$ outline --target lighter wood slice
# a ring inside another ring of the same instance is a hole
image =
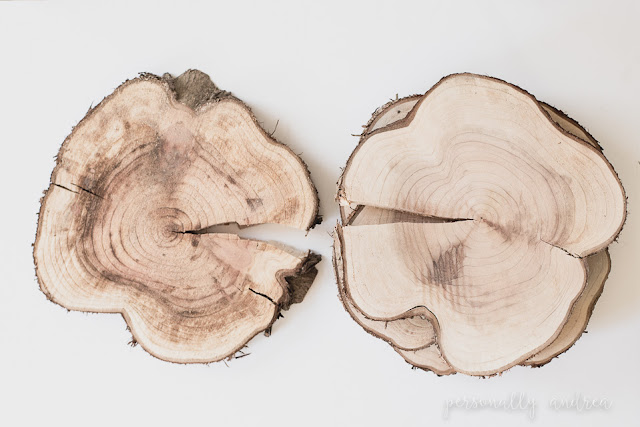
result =
[[[372,133],[401,121],[409,114],[420,100],[423,96],[417,95],[407,97],[395,100],[388,103],[374,112],[371,119],[361,135],[366,136]],[[546,103],[539,101],[539,105],[548,115],[551,120],[552,120],[566,132],[587,142],[600,151],[603,151],[599,144],[579,123],[567,116],[561,111],[553,107]],[[357,209],[363,205],[351,204],[340,206],[341,219],[343,224],[351,223],[350,216],[354,214]]]
[[[582,260],[568,255],[562,250],[546,244],[512,236],[505,236],[491,227],[473,220],[451,223],[400,223],[339,227],[344,268],[345,291],[360,312],[373,319],[390,320],[402,317],[408,310],[422,305],[432,313],[439,345],[444,357],[456,371],[477,375],[490,375],[519,363],[546,346],[555,338],[576,298],[582,291],[585,281],[585,272]]]
[[[358,218],[366,218],[362,223],[370,224],[396,222],[421,222],[421,216],[430,214],[423,211],[409,209],[401,203],[391,204],[380,203],[381,209],[358,205],[356,197],[347,197],[347,181],[349,173],[348,169],[355,157],[355,152],[340,182],[339,202],[340,200],[343,223],[354,225]],[[400,129],[404,126],[409,126],[409,119],[402,123],[404,114],[414,115],[418,114],[416,106],[420,100],[412,97],[389,104],[374,115],[363,135],[363,140],[371,139],[377,134],[383,136],[391,131]],[[559,126],[567,132],[561,131],[561,135],[568,136],[578,142],[585,142],[583,146],[596,148],[597,152],[602,151],[596,141],[578,124],[559,111],[541,102],[539,110],[542,116],[555,122],[557,132]],[[618,185],[619,193],[622,197],[621,205],[625,206],[624,194],[615,175],[611,174]],[[582,304],[589,305],[588,298],[576,300],[576,309]],[[374,317],[364,310],[360,313],[369,318]],[[612,171],[605,158],[601,157],[608,168]],[[621,215],[623,221],[626,212],[623,208]],[[385,324],[390,324],[389,319],[384,318]],[[449,217],[442,220],[462,219]],[[370,169],[373,173],[377,172],[375,167]],[[398,108],[393,104],[401,105],[403,108]],[[559,335],[557,331],[552,335]],[[400,121],[400,126],[395,122]],[[614,235],[619,230],[620,224]],[[389,158],[382,155],[381,158]],[[472,220],[477,218],[468,218]],[[551,243],[546,241],[542,243]]]

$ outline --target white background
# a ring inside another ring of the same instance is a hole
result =
[[[500,425],[638,425],[640,402],[638,357],[640,350],[639,224],[638,219],[640,152],[638,129],[640,118],[640,7],[632,2],[406,2],[395,1],[229,2],[77,3],[0,1],[0,204],[0,425],[63,425],[334,426],[365,426]],[[520,86],[579,120],[600,141],[628,191],[630,216],[618,242],[611,245],[612,271],[585,336],[567,353],[542,369],[516,367],[499,377],[484,380],[460,375],[441,377],[411,369],[387,344],[368,335],[346,314],[339,301],[330,262],[331,231],[338,217],[333,200],[336,180],[362,129],[374,109],[393,97],[424,92],[446,74],[464,71],[493,75]],[[260,336],[249,343],[250,356],[224,364],[182,366],[158,361],[138,347],[130,349],[124,321],[119,315],[71,313],[47,301],[36,283],[31,254],[40,196],[47,187],[56,152],[73,125],[93,106],[123,81],[142,71],[177,74],[194,67],[209,73],[216,84],[248,102],[268,131],[280,120],[275,136],[303,155],[319,190],[325,222],[307,236],[288,230],[277,238],[300,248],[311,248],[324,256],[319,275],[304,303],[293,307],[275,326],[271,338]],[[453,410],[445,421],[441,411],[447,399],[466,398],[503,399],[520,392],[537,402],[534,421],[523,412]],[[613,402],[609,410],[555,412],[548,406],[552,398],[571,398],[577,394]]]

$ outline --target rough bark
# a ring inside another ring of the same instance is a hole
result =
[[[337,226],[334,264],[343,302],[354,319],[369,331],[387,328],[420,306],[425,312],[422,329],[431,321],[437,341],[425,357],[416,356],[416,349],[395,348],[410,364],[442,374],[458,371],[474,375],[493,375],[520,363],[540,366],[570,347],[582,333],[608,273],[607,245],[618,235],[626,216],[626,199],[621,185],[597,142],[578,123],[520,89],[495,79],[467,74],[447,77],[423,96],[414,96],[386,104],[373,115],[339,182],[338,194],[342,224]]]
[[[243,227],[271,222],[308,231],[318,220],[318,198],[306,166],[288,147],[276,141],[261,128],[247,106],[227,92],[219,90],[204,73],[192,69],[178,77],[144,74],[123,84],[88,113],[61,146],[49,187],[42,201],[34,250],[35,268],[41,289],[49,299],[71,310],[122,313],[137,343],[159,359],[182,363],[218,361],[232,356],[257,334],[270,328],[282,309],[301,301],[315,276],[319,255],[281,245],[239,238],[236,234],[207,232],[214,225],[235,223]]]

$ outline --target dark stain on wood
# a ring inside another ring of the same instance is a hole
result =
[[[255,210],[263,205],[263,202],[261,198],[246,198],[246,202],[249,207],[252,211],[256,211]]]
[[[458,279],[463,277],[463,264],[465,253],[463,244],[459,244],[452,247],[440,255],[438,259],[432,261],[432,267],[429,271],[429,275],[428,277],[429,283],[434,283],[440,286],[445,287],[452,284]]]
[[[496,222],[492,222],[487,220],[484,220],[486,224],[499,233],[505,242],[510,242],[512,238],[513,234],[519,232],[515,227],[505,226]]]

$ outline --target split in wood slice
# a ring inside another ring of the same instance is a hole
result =
[[[597,142],[576,122],[513,85],[488,77],[464,74],[447,77],[423,96],[415,96],[392,102],[375,112],[339,181],[338,196],[343,224],[337,226],[334,264],[345,308],[365,329],[389,341],[411,364],[440,373],[462,372],[473,375],[493,375],[518,364],[542,365],[570,347],[582,333],[605,280],[609,266],[606,248],[620,232],[626,215],[626,200],[623,188]],[[433,325],[436,346],[424,357],[415,356],[418,348],[403,348],[383,333],[398,321],[403,323],[419,307],[425,315],[419,327],[409,327],[415,332]],[[440,363],[428,364],[437,349],[448,369]]]
[[[316,275],[319,256],[308,251],[298,251],[285,245],[242,239],[235,234],[208,232],[213,225],[236,223],[242,227],[270,223],[308,230],[318,222],[318,198],[305,164],[288,147],[276,141],[261,128],[247,106],[229,93],[219,90],[204,73],[191,69],[177,78],[144,74],[121,85],[90,112],[76,127],[60,149],[50,185],[42,201],[34,250],[36,271],[42,291],[51,300],[71,310],[122,313],[137,343],[159,359],[182,363],[217,361],[234,356],[255,335],[270,328],[282,309],[301,301]]]

